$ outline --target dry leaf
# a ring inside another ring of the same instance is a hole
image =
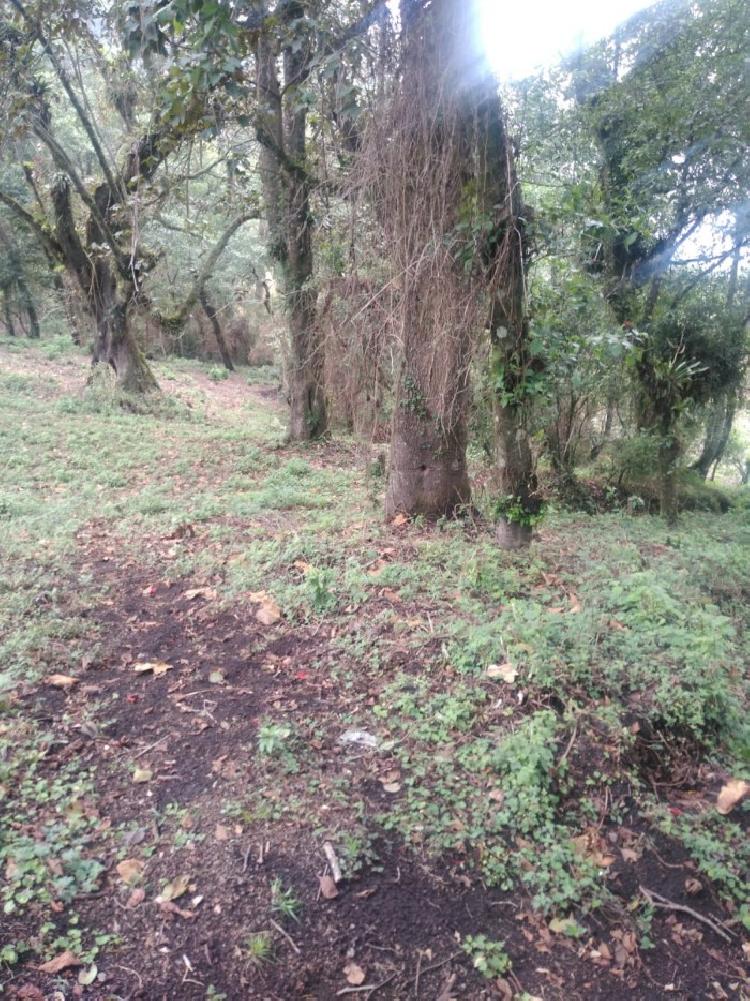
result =
[[[136,859],[127,859],[117,864],[116,871],[125,884],[129,886],[133,886],[140,880],[144,867],[144,863]]]
[[[209,675],[208,681],[212,684],[223,684],[225,680],[224,676],[220,670],[213,670]]]
[[[173,669],[173,665],[162,661],[156,661],[152,662],[138,662],[134,663],[133,668],[135,672],[140,674],[151,673],[156,677],[160,676]]]
[[[699,879],[692,877],[686,879],[684,884],[686,892],[690,895],[694,896],[702,892],[703,886]]]
[[[78,979],[79,984],[86,986],[90,985],[95,981],[98,974],[98,969],[95,963],[87,970],[82,970],[79,972]]]
[[[269,598],[264,601],[256,613],[256,618],[262,625],[270,626],[281,620],[281,610],[276,602]]]
[[[71,967],[83,965],[82,961],[69,950],[65,950],[53,959],[46,963],[38,967],[39,972],[51,974],[56,974]]]
[[[716,806],[717,811],[723,815],[728,815],[750,792],[750,783],[740,780],[734,779],[726,783],[721,790],[717,799]]]
[[[344,973],[349,984],[353,986],[359,986],[363,984],[365,979],[365,972],[360,966],[355,963],[349,963],[344,969]]]
[[[190,589],[183,592],[183,597],[190,601],[195,599],[201,597],[208,601],[216,600],[217,596],[217,593],[214,589],[206,587]]]
[[[166,885],[162,890],[156,900],[157,903],[163,903],[172,901],[177,899],[187,891],[190,882],[190,878],[187,874],[182,874]]]
[[[145,890],[139,887],[133,890],[128,899],[126,905],[130,910],[140,905],[145,900]]]
[[[400,783],[394,782],[387,782],[382,785],[384,792],[391,794],[395,794],[399,792],[401,787]]]
[[[159,902],[159,907],[162,912],[164,912],[177,915],[187,920],[193,920],[196,916],[195,912],[182,908],[170,901],[166,900]]]
[[[151,781],[153,774],[153,770],[146,768],[135,768],[132,781],[137,784],[142,784]]]
[[[518,670],[511,663],[507,662],[502,664],[493,664],[488,666],[487,671],[487,676],[492,679],[500,679],[509,684],[514,683],[518,676]]]
[[[44,678],[44,683],[50,686],[58,688],[67,689],[78,683],[79,679],[74,677],[60,674],[54,674]]]
[[[215,839],[221,842],[225,842],[229,840],[231,836],[229,829],[223,825],[217,824],[215,830]]]
[[[319,878],[321,895],[327,900],[335,899],[338,895],[338,890],[335,882],[332,876],[328,875],[324,875]]]
[[[397,528],[403,526],[407,524],[409,520],[407,515],[400,513],[393,518],[391,522],[392,526]]]

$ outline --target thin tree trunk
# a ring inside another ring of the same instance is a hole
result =
[[[258,44],[258,137],[261,144],[260,170],[267,224],[270,255],[279,268],[288,317],[288,355],[286,362],[288,388],[291,408],[289,432],[291,440],[310,440],[318,437],[326,431],[327,419],[323,377],[323,342],[316,316],[317,293],[313,286],[312,219],[310,209],[310,180],[306,167],[307,112],[303,103],[298,100],[298,88],[304,85],[309,75],[313,51],[307,46],[288,46],[283,50],[284,94],[282,99],[277,70],[277,53],[269,37],[261,34]],[[296,0],[290,0],[283,9],[284,19],[290,22],[304,17],[304,6]]]
[[[205,289],[201,289],[199,296],[199,300],[204,311],[211,324],[214,335],[223,364],[230,371],[234,371],[234,365],[218,319],[217,311],[209,300]]]
[[[531,540],[531,524],[541,507],[528,427],[530,400],[525,390],[525,382],[530,363],[528,322],[525,315],[525,270],[526,248],[522,219],[523,203],[512,148],[506,132],[502,109],[494,79],[485,86],[479,113],[484,152],[482,193],[483,203],[496,221],[499,236],[494,291],[490,318],[491,368],[498,466],[504,503],[513,514],[502,517],[496,537],[503,547],[518,548]]]
[[[10,297],[8,288],[6,287],[2,289],[3,297],[3,313],[7,336],[13,337],[17,336],[13,321],[10,305]]]
[[[20,272],[16,279],[19,295],[20,303],[21,307],[28,317],[29,321],[29,337],[35,339],[40,338],[40,327],[36,308],[28,286],[22,274]]]

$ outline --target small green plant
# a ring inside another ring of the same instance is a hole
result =
[[[249,960],[255,967],[260,967],[271,961],[273,954],[273,941],[270,933],[266,931],[262,931],[251,934],[246,941],[245,947]]]
[[[223,381],[229,379],[229,371],[224,367],[215,365],[208,369],[208,376],[212,381],[217,382]]]
[[[333,576],[331,570],[312,568],[305,574],[305,583],[310,605],[315,613],[323,614],[334,609],[337,603],[337,598],[332,588]]]
[[[544,519],[544,506],[537,506],[534,511],[526,507],[521,499],[513,495],[508,495],[496,500],[492,506],[494,516],[496,520],[504,519],[508,522],[529,528],[533,528]]]
[[[289,743],[292,736],[292,730],[291,725],[265,722],[260,725],[258,732],[258,752],[265,757],[278,757],[289,750]]]
[[[302,905],[291,888],[285,888],[280,879],[277,878],[272,881],[271,888],[271,909],[283,917],[297,921]]]
[[[471,958],[474,968],[487,979],[494,979],[502,976],[511,969],[512,963],[504,947],[506,943],[492,941],[484,935],[470,936],[465,936],[461,944],[462,949]]]

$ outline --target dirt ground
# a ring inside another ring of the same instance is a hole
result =
[[[185,525],[168,535],[139,538],[140,558],[124,557],[109,522],[92,518],[79,533],[66,587],[74,591],[76,579],[95,579],[108,597],[87,613],[103,635],[101,653],[64,686],[32,682],[16,691],[14,707],[43,727],[48,740],[42,771],[49,778],[68,765],[91,775],[97,798],[78,807],[93,816],[92,848],[106,869],[98,889],[75,902],[82,925],[117,936],[97,960],[97,981],[80,985],[77,965],[51,975],[26,962],[2,977],[6,997],[26,1001],[75,997],[148,1001],[333,999],[341,997],[435,1001],[494,998],[595,999],[610,1001],[679,997],[687,1001],[747,997],[746,960],[739,933],[724,931],[722,905],[706,883],[687,889],[696,869],[678,843],[645,833],[627,787],[620,790],[620,823],[602,819],[597,835],[613,856],[607,881],[616,901],[591,917],[585,937],[554,934],[521,893],[486,889],[472,864],[471,852],[434,858],[387,829],[377,830],[355,874],[334,884],[326,846],[355,797],[359,818],[381,815],[395,795],[383,780],[395,766],[383,753],[339,741],[353,705],[370,705],[405,659],[396,644],[378,682],[367,672],[352,688],[339,685],[332,667],[341,668],[341,635],[356,636],[393,597],[381,591],[350,612],[306,622],[281,616],[262,622],[263,596],[218,600],[221,570],[186,578],[178,565],[211,545],[210,527]],[[256,753],[260,720],[289,721],[311,750],[302,795],[299,776],[271,771]],[[237,378],[215,384],[202,376],[185,380],[218,412],[249,401],[283,410],[283,404],[268,387],[248,386]],[[463,937],[479,929],[504,945],[514,964],[504,976],[482,978],[461,946]],[[649,950],[640,947],[628,904],[640,886],[657,895]],[[30,938],[39,915],[0,917],[0,939]],[[247,939],[260,935],[273,941],[273,957],[253,956]],[[394,525],[379,545],[409,546],[404,527]],[[294,888],[293,915],[278,906],[279,887]],[[587,748],[583,740],[570,752],[585,772]],[[105,707],[92,718],[92,705]]]

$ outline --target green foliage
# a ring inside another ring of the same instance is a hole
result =
[[[301,901],[297,898],[292,888],[285,888],[281,880],[277,878],[272,881],[271,888],[271,910],[285,918],[298,921],[302,905]]]
[[[469,956],[475,969],[487,979],[494,979],[501,977],[511,969],[512,965],[511,959],[505,951],[505,943],[493,941],[481,934],[474,936],[469,935],[464,937],[461,943],[461,947]]]

